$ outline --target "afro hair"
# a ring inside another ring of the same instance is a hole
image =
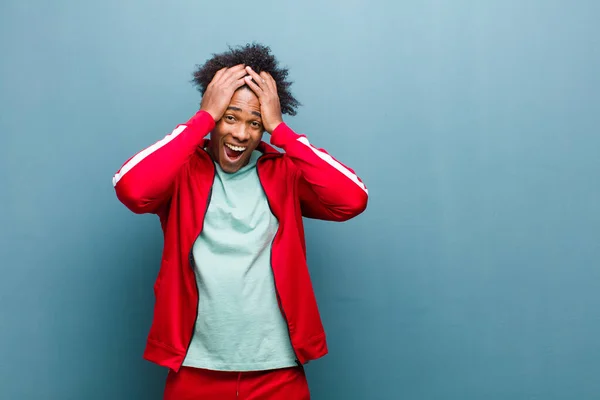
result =
[[[229,46],[229,50],[219,54],[215,54],[202,65],[197,65],[197,69],[193,72],[193,83],[201,93],[203,95],[217,71],[225,67],[229,68],[239,64],[244,64],[251,67],[255,71],[259,73],[263,71],[268,72],[272,76],[276,83],[282,114],[295,115],[297,107],[301,105],[291,93],[290,88],[292,82],[288,80],[288,69],[279,66],[269,47],[256,43],[252,43],[244,46],[234,47]],[[245,85],[242,87],[249,87]]]

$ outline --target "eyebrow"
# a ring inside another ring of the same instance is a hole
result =
[[[232,106],[228,106],[227,109],[228,110],[236,111],[240,112],[244,111],[243,110],[237,107]],[[260,118],[262,118],[261,114],[259,112],[255,111],[251,111],[251,115],[252,114],[259,117]]]

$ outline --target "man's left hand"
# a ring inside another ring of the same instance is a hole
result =
[[[249,75],[245,77],[246,84],[250,87],[257,96],[259,100],[261,108],[262,123],[266,131],[270,133],[281,123],[283,122],[280,103],[277,91],[276,82],[270,74],[264,71],[259,74],[254,71],[247,65],[246,70]]]

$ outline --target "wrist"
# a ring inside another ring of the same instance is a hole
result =
[[[278,147],[285,147],[286,143],[296,140],[299,136],[284,122],[282,122],[276,127],[270,135],[270,143]]]
[[[215,122],[216,122],[221,118],[217,118],[217,113],[207,108],[200,108],[200,111],[206,112],[207,113],[212,117]]]
[[[201,126],[205,127],[210,131],[215,127],[216,123],[213,118],[211,114],[204,110],[202,108],[196,112],[196,114],[189,119],[185,124],[189,126],[194,126],[196,127]]]
[[[271,129],[268,131],[271,135],[283,122],[283,119],[282,121],[281,119],[276,121],[271,125]]]

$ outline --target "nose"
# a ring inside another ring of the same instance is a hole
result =
[[[232,135],[237,141],[242,142],[249,140],[250,136],[249,131],[245,124],[240,124],[233,129],[232,129],[231,133]]]

